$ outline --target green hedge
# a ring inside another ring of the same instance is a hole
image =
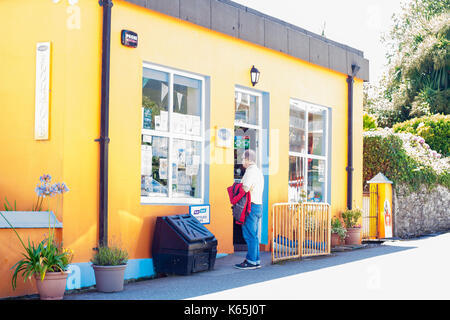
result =
[[[450,115],[443,115],[437,114],[435,115],[427,116],[416,118],[394,125],[393,128],[394,132],[408,132],[422,137],[429,146],[432,149],[440,153],[445,157],[450,156]]]
[[[394,186],[400,184],[408,186],[411,191],[417,191],[423,185],[431,188],[437,184],[450,188],[450,158],[440,158],[437,153],[429,148],[429,146],[422,142],[420,137],[407,133],[395,133],[390,129],[383,129],[375,131],[368,131],[364,133],[363,174],[364,187],[367,188],[366,182],[380,172],[394,182]]]

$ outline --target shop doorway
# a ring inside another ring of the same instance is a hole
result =
[[[245,173],[245,169],[242,165],[242,156],[245,150],[253,150],[256,154],[258,167],[261,168],[262,162],[262,151],[261,147],[262,137],[262,95],[258,93],[241,89],[236,89],[235,94],[235,110],[234,133],[234,182],[240,182]],[[247,251],[247,246],[242,234],[242,227],[233,220],[233,243],[235,251]]]

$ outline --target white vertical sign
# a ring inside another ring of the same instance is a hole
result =
[[[49,89],[50,81],[50,42],[45,42],[41,43],[37,43],[36,52],[36,70],[35,115],[35,140],[47,140],[49,137],[49,95],[50,87]]]
[[[383,209],[384,218],[385,238],[390,238],[393,236],[392,233],[392,212],[390,207],[390,203],[388,199],[385,199],[384,206],[384,211]]]

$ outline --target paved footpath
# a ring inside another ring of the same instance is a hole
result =
[[[356,250],[332,253],[331,255],[284,262],[272,265],[270,253],[262,252],[262,268],[254,270],[240,270],[233,268],[234,264],[239,263],[244,259],[245,253],[239,252],[217,259],[213,271],[194,273],[188,276],[172,276],[142,281],[127,283],[121,293],[98,293],[95,289],[79,293],[66,294],[64,300],[172,300],[191,299],[214,300],[261,300],[341,299],[450,299],[450,232],[410,240],[388,241],[383,244]]]

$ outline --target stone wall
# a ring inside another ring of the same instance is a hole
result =
[[[395,212],[394,217],[394,237],[409,238],[417,236],[450,230],[450,189],[439,185],[428,191],[424,186],[420,191],[411,193],[405,186],[398,186],[394,192],[394,196],[393,203]]]

